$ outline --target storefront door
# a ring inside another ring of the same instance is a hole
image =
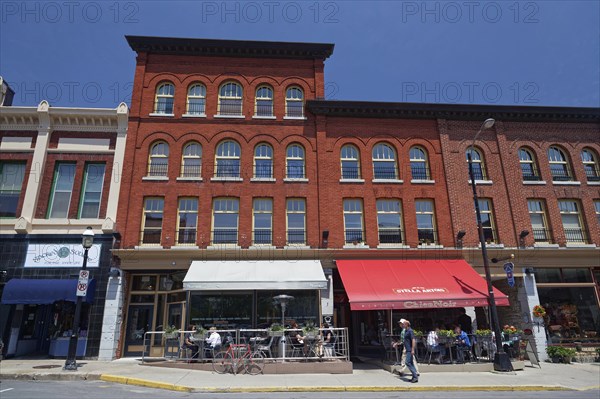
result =
[[[127,321],[127,328],[125,340],[125,356],[141,356],[144,349],[144,332],[152,330],[153,315],[154,309],[154,305],[130,305]]]

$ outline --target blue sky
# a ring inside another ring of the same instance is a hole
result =
[[[122,99],[128,102],[134,72],[135,54],[126,43],[124,35],[133,35],[335,43],[335,52],[326,62],[326,95],[328,99],[373,101],[590,107],[600,107],[600,1],[371,1],[296,1],[264,0],[244,2],[202,1],[12,1],[0,0],[0,74],[16,91],[14,105],[35,105],[45,98],[54,106],[95,107],[115,107]]]

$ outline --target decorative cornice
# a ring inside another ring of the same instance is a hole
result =
[[[550,107],[504,106],[457,104],[398,103],[385,102],[340,101],[311,100],[306,103],[308,110],[317,115],[348,117],[371,118],[424,119],[472,120],[481,121],[491,117],[498,120],[522,121],[600,123],[600,108]]]
[[[159,54],[187,55],[233,57],[274,58],[313,59],[325,59],[332,55],[335,44],[315,43],[285,42],[230,40],[202,39],[141,36],[132,36],[126,35],[126,39],[131,48],[140,54],[145,52]]]

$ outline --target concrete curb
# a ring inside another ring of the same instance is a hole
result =
[[[270,392],[396,392],[419,391],[573,391],[573,389],[560,386],[450,386],[337,386],[299,386],[231,387],[201,387],[197,388],[134,378],[104,374],[100,376],[100,380],[110,382],[161,389],[192,393],[197,392],[228,393],[247,393]]]
[[[101,375],[92,373],[88,374],[87,373],[61,374],[28,373],[1,373],[0,378],[7,380],[18,380],[22,381],[24,380],[47,381],[66,381],[89,380],[100,380]]]

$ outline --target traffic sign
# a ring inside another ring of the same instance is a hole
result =
[[[504,264],[503,267],[506,273],[511,272],[514,270],[514,264],[512,262],[508,262]]]
[[[515,283],[514,274],[513,276],[514,265],[512,262],[508,262],[503,265],[503,267],[507,275],[507,279],[509,287],[514,287]]]
[[[88,284],[89,280],[89,271],[87,270],[80,270],[79,275],[76,292],[76,296],[80,296],[85,297],[87,293]]]

